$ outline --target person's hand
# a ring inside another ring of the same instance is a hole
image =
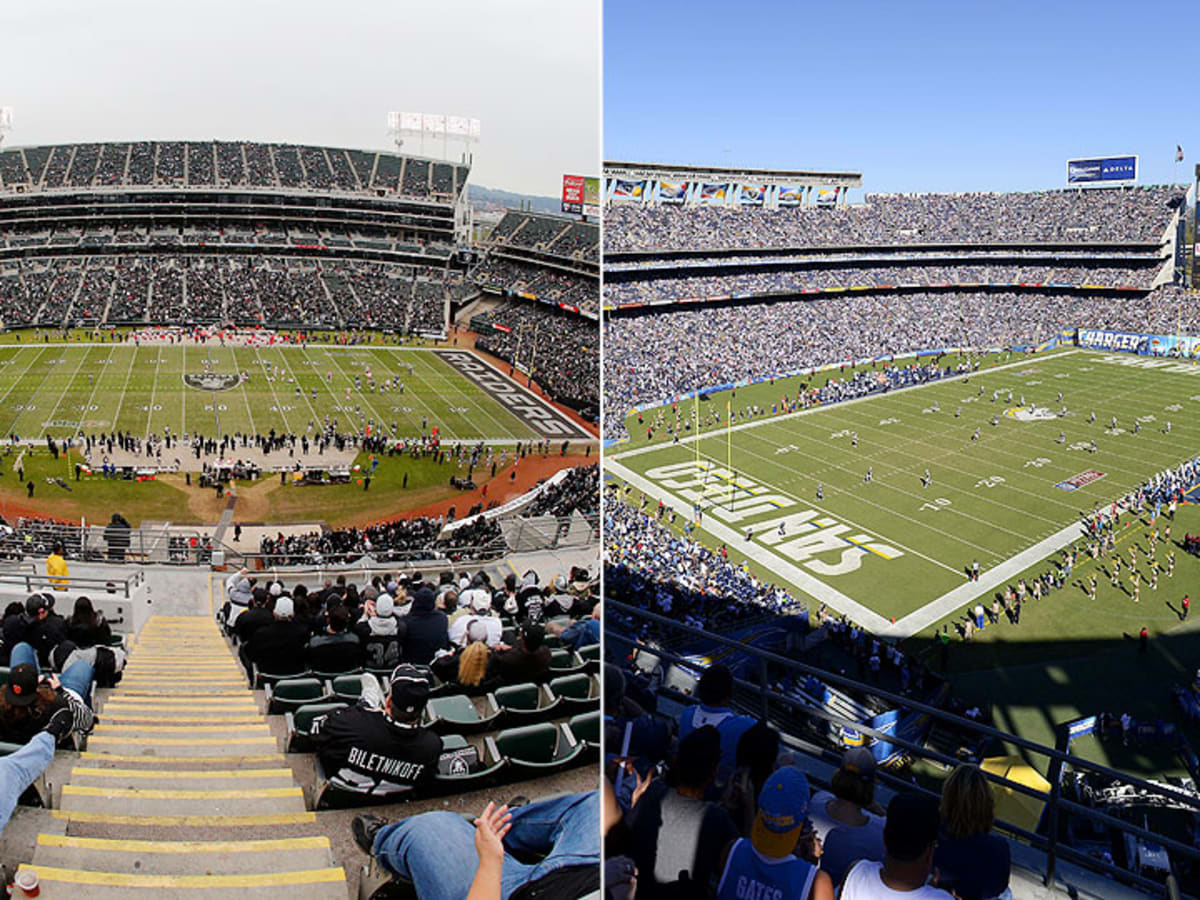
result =
[[[53,673],[48,675],[46,680],[50,687],[56,690],[60,688],[61,683],[57,675]]]
[[[639,776],[631,796],[631,808],[636,806],[656,776],[656,771],[652,768],[646,772],[644,777]],[[633,764],[630,764],[631,769]],[[634,773],[636,776],[636,769]]]
[[[503,839],[511,827],[511,814],[506,805],[496,808],[494,802],[489,802],[482,814],[475,821],[475,831],[474,842],[481,863],[489,861],[499,863],[504,855]]]
[[[366,617],[372,617],[376,616],[376,601],[373,599],[369,599],[364,602],[364,609]]]

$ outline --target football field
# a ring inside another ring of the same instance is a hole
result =
[[[631,503],[646,495],[648,511],[661,500],[677,513],[679,524],[700,518],[693,536],[715,549],[725,545],[731,561],[744,561],[759,575],[812,602],[824,602],[876,632],[901,637],[917,634],[980,598],[989,605],[993,594],[1081,536],[1080,516],[1107,505],[1158,472],[1200,454],[1200,367],[1187,363],[1069,349],[990,360],[976,373],[795,413],[738,418],[732,429],[716,423],[685,431],[677,444],[660,430],[651,442],[632,420],[633,441],[606,457],[606,472],[629,486]],[[802,379],[792,378],[713,395],[699,405],[702,424],[730,401],[735,412],[754,404],[767,410],[785,394],[794,397]],[[967,577],[974,560],[983,572],[977,583]],[[691,417],[694,401],[680,401],[681,415]],[[1107,602],[1126,602],[1115,589]]]
[[[413,437],[437,427],[445,440],[506,444],[545,437],[560,439],[586,436],[576,425],[499,371],[466,351],[358,346],[221,346],[215,342],[204,345],[134,345],[126,343],[5,345],[0,348],[0,435],[16,435],[25,440],[124,430],[138,437],[164,433],[215,436],[236,433],[266,434],[270,431],[305,434],[311,421],[318,431],[328,418],[337,420],[338,432],[359,432],[369,423],[401,437]],[[396,377],[405,390],[381,390],[381,383]]]

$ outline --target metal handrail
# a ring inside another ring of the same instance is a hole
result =
[[[121,579],[113,579],[70,575],[66,576],[47,576],[35,572],[25,573],[0,573],[0,586],[21,586],[28,594],[56,590],[65,583],[65,587],[73,592],[88,590],[98,594],[107,594],[112,587],[123,593],[125,598],[129,599],[132,591],[141,586],[145,577],[141,570],[136,570],[128,577]]]
[[[937,720],[1008,743],[1050,759],[1051,789],[1047,794],[990,773],[983,774],[990,781],[1045,803],[1049,819],[1056,821],[1060,810],[1099,822],[1118,831],[1158,843],[1193,860],[1200,860],[1199,849],[1061,797],[1059,786],[1062,766],[1068,763],[1077,770],[1090,770],[1156,795],[1167,797],[1200,810],[1200,799],[1142,779],[953,714],[920,701],[898,695],[737,640],[695,628],[657,614],[605,598],[609,610],[641,618],[697,638],[708,640],[740,651],[760,660],[761,681],[757,684],[735,677],[735,685],[760,696],[765,719],[771,701],[839,726],[846,726],[924,758],[956,766],[960,761],[896,735],[883,733],[865,724],[813,706],[796,698],[771,691],[766,679],[767,661],[816,677],[829,684],[878,697],[898,707],[921,712]],[[1057,827],[1045,835],[1034,834],[1010,823],[1001,822],[1002,828],[1047,852],[1046,885],[1053,881],[1056,857],[1061,856],[1161,893],[1163,886],[1134,872],[1100,862],[1068,846],[1059,845]],[[663,648],[650,646],[636,639],[608,632],[607,639],[641,650],[656,657],[694,670],[695,662]],[[898,786],[911,787],[909,783],[897,780]]]

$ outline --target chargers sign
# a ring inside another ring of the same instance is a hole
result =
[[[1071,160],[1067,161],[1067,184],[1108,183],[1136,182],[1137,176],[1138,156],[1126,156]]]

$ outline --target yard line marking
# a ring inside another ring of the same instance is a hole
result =
[[[32,369],[33,365],[40,360],[46,351],[46,348],[37,348],[37,354],[29,353],[33,357],[26,369],[13,382],[6,392],[0,398],[0,404],[10,395],[17,385],[23,383],[25,378]],[[7,431],[10,435],[16,431],[13,427],[19,416],[13,418]],[[18,349],[24,352],[27,348],[22,347]],[[34,348],[28,348],[31,352]]]
[[[719,429],[722,434],[728,431],[736,432],[761,426],[769,422],[779,422],[812,414],[825,409],[842,408],[877,398],[879,394],[871,394],[834,404],[824,404],[760,420],[748,422],[725,429]],[[1035,358],[1035,360],[1026,359],[987,369],[986,373],[1004,370],[1019,366],[1027,366],[1038,360],[1053,359],[1078,353],[1083,351],[1076,349]],[[613,455],[609,459],[618,460],[640,455],[658,448],[663,445],[650,445],[636,448]],[[949,377],[905,388],[902,391],[916,391],[952,381],[962,376],[956,374]],[[693,435],[680,440],[679,445],[690,444],[701,436]]]
[[[287,433],[292,434],[297,433],[292,426],[274,387],[274,380],[278,367],[272,364],[272,377],[267,380],[263,358],[259,347],[256,344],[253,348],[256,360],[259,364],[259,372],[267,382],[278,414],[283,420],[283,426]]]
[[[153,414],[160,368],[160,364],[162,347],[157,345],[154,349],[155,353],[154,360],[155,364],[154,374],[151,383],[151,391],[150,398],[147,405],[147,413],[146,428],[144,438],[148,442],[151,432],[151,426]]]
[[[100,381],[96,379],[93,384],[93,389],[85,405],[84,415],[88,412],[95,398],[96,393],[99,389]],[[76,436],[81,436],[83,433],[83,424],[84,418],[81,414],[79,425],[76,431]],[[115,344],[111,347],[108,359],[109,363],[113,359],[113,355],[117,346]],[[101,375],[101,381],[104,375]]]
[[[403,400],[409,397],[409,385],[405,384],[405,391],[400,393],[393,390],[390,395],[396,400],[398,407],[399,415],[408,420],[412,427],[414,434],[419,434],[420,430],[416,423],[415,414],[415,410],[408,412],[403,411],[407,408],[411,410],[413,408],[402,405]],[[394,368],[389,365],[389,373],[398,378],[401,374],[397,363]],[[393,435],[392,438],[398,438],[398,435]],[[415,402],[419,403],[421,402],[418,398]]]
[[[945,616],[1006,583],[1010,577],[1014,576],[1074,542],[1083,533],[1080,523],[1073,523],[993,567],[981,572],[978,581],[969,581],[935,599],[900,619],[893,625],[887,624],[880,636],[894,637],[902,639],[912,636]]]
[[[131,360],[130,367],[127,371],[125,381],[122,387],[112,425],[112,432],[119,430],[119,417],[126,395],[130,378],[138,356],[140,349],[135,342],[133,350],[130,354]]]
[[[406,383],[405,393],[393,396],[411,398],[415,404],[422,408],[427,415],[431,426],[435,424],[448,434],[446,436],[456,441],[465,440],[444,421],[444,417],[437,414],[430,403],[425,401],[424,394],[427,382],[418,372],[417,367],[414,363],[413,374],[408,377],[421,381],[421,387],[410,394],[411,385]],[[437,397],[444,402],[449,402],[444,390],[429,387],[430,394]],[[370,352],[375,359],[386,365],[379,355],[379,350],[372,348]],[[389,364],[387,370],[398,376],[400,373],[398,369],[392,369]],[[449,414],[448,405],[445,414]],[[491,418],[487,412],[483,414]],[[434,421],[442,418],[443,421]]]
[[[360,407],[364,405],[369,407],[374,415],[382,422],[383,419],[375,407],[360,390],[359,393],[362,402],[354,404]],[[337,362],[335,357],[330,354],[330,359],[334,360],[334,364],[342,374],[347,376],[350,381],[353,381],[353,377],[347,373],[345,369]],[[354,423],[351,418],[351,425],[357,425],[359,435],[365,433],[365,425]],[[353,413],[345,411],[343,407],[343,411],[348,417],[352,417]],[[360,411],[360,422],[363,417]],[[344,402],[348,404],[349,400]]]
[[[54,369],[54,365],[46,365],[47,370],[30,396],[30,402],[40,395],[51,373]],[[16,423],[22,419],[29,410],[25,410],[18,415],[9,431],[16,431]],[[67,357],[61,353],[55,363],[61,362]]]
[[[181,401],[181,424],[179,434],[180,439],[187,434],[186,429],[187,386],[186,380],[187,372],[186,351],[187,345],[185,341],[182,345],[182,374],[180,379]]]
[[[258,434],[254,420],[246,382],[242,381],[240,386],[246,406],[252,434]],[[236,348],[231,347],[230,350],[234,362],[235,374],[240,374]],[[260,370],[257,374],[265,380],[265,373]],[[214,396],[214,414],[216,410],[215,394]],[[218,434],[218,438],[224,435]]]
[[[300,376],[295,372],[287,358],[289,354],[287,349],[281,347],[280,354],[280,358],[287,367],[289,374],[292,376],[301,396],[311,411],[314,430],[320,423],[320,418],[309,399],[309,395],[305,390],[300,380]]]

